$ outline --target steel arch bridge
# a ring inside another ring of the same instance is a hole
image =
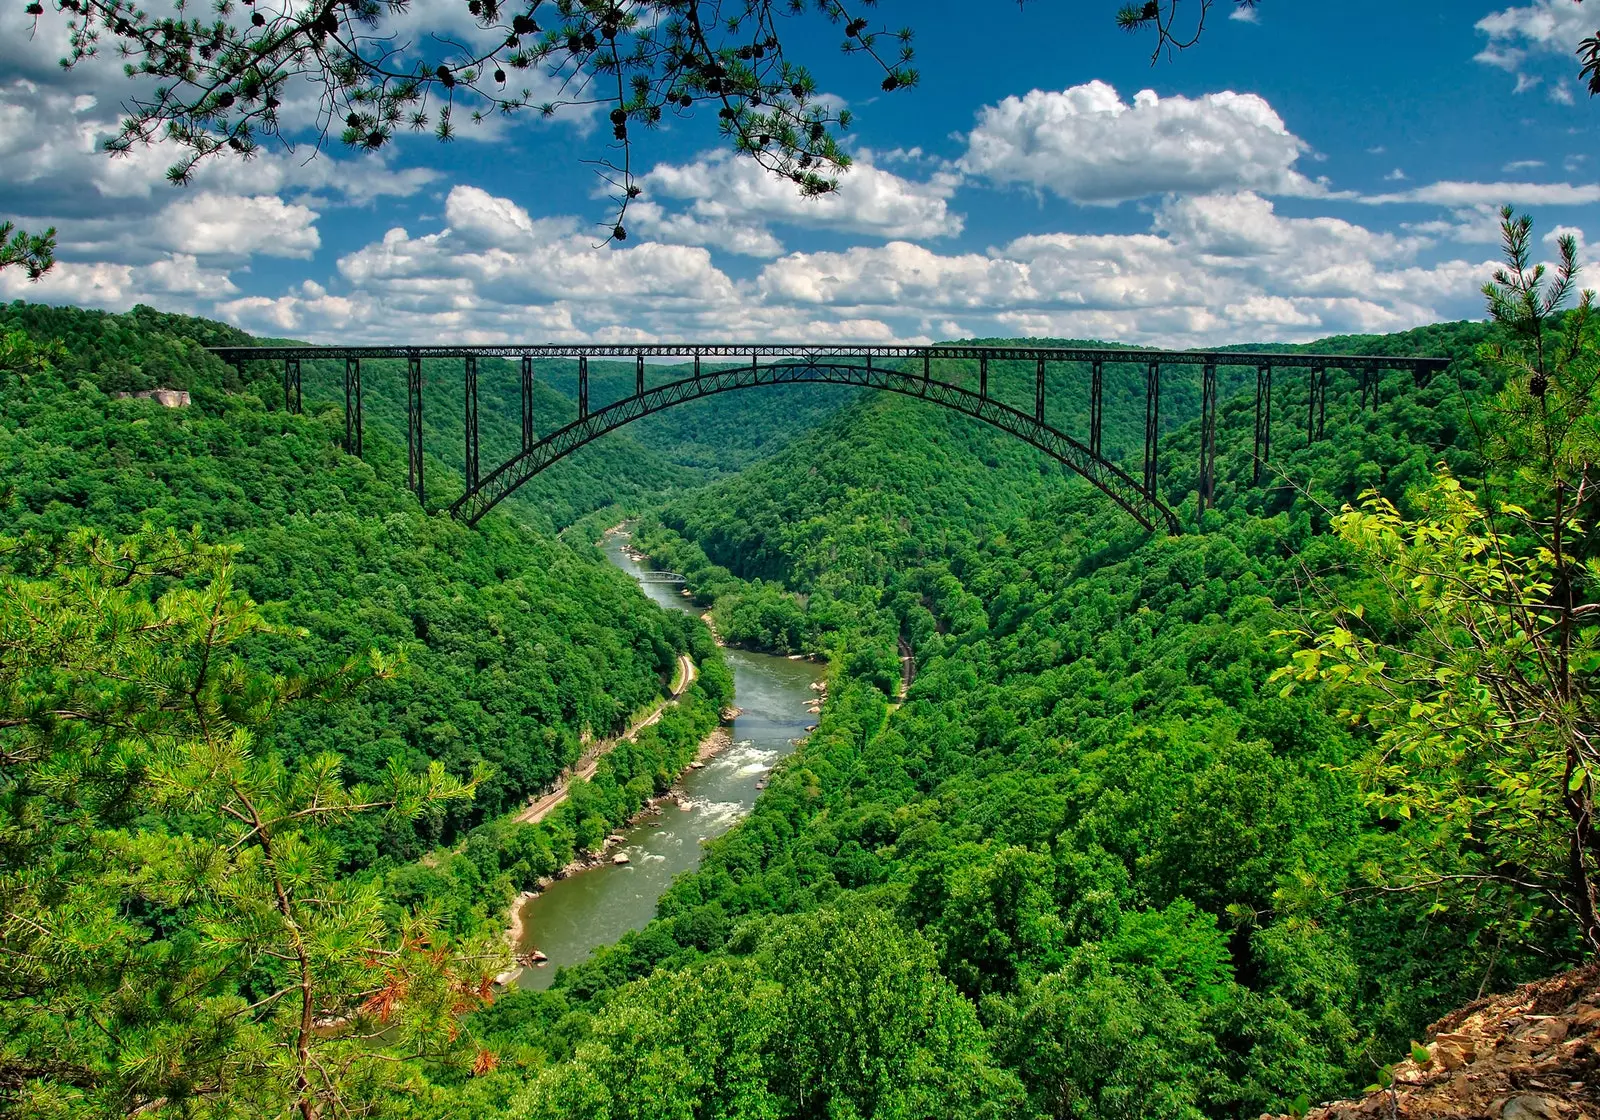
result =
[[[423,360],[460,359],[462,372],[466,490],[450,513],[472,525],[524,483],[579,448],[635,420],[685,402],[753,387],[808,383],[865,387],[923,399],[984,422],[1031,444],[1095,485],[1150,531],[1180,532],[1179,517],[1159,496],[1160,394],[1164,366],[1202,367],[1198,500],[1201,513],[1214,498],[1218,366],[1253,367],[1256,372],[1254,478],[1270,459],[1274,369],[1305,370],[1308,378],[1307,440],[1324,436],[1328,371],[1340,368],[1359,377],[1362,407],[1378,407],[1382,372],[1397,369],[1422,380],[1447,367],[1448,359],[1363,355],[1007,346],[827,346],[730,344],[426,346],[298,346],[210,348],[225,362],[268,361],[282,365],[285,408],[300,411],[302,361],[344,360],[346,450],[362,454],[362,360],[403,360],[407,363],[408,485],[423,497]],[[487,357],[521,361],[521,448],[485,474],[480,469],[478,422],[478,362]],[[1138,479],[1102,455],[1103,375],[1105,363],[1133,363],[1145,367],[1145,436],[1142,477]],[[534,360],[575,359],[578,365],[578,418],[541,437],[534,432]],[[1048,423],[1046,412],[1046,366],[1064,362],[1089,366],[1090,424],[1082,442]],[[989,367],[993,361],[1030,362],[1036,366],[1032,414],[990,396]],[[632,359],[636,381],[631,395],[591,411],[589,399],[589,361]],[[934,360],[976,360],[979,368],[978,391],[932,376]],[[694,362],[692,375],[654,386],[647,385],[647,358]],[[708,358],[719,368],[702,368]]]

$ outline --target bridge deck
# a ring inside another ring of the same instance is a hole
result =
[[[1330,369],[1358,375],[1361,410],[1379,407],[1383,370],[1407,371],[1420,382],[1449,366],[1448,358],[1396,355],[1004,345],[823,345],[755,343],[657,343],[446,346],[369,345],[213,347],[212,352],[233,365],[264,360],[282,364],[285,409],[298,412],[301,406],[301,362],[344,359],[345,447],[359,457],[362,452],[362,360],[403,359],[406,365],[408,486],[424,499],[423,406],[424,360],[455,359],[461,361],[466,489],[450,510],[473,525],[493,506],[555,461],[622,425],[667,407],[736,389],[805,382],[853,385],[917,397],[981,420],[1037,447],[1102,490],[1147,529],[1180,532],[1180,520],[1166,501],[1187,482],[1162,484],[1171,468],[1160,456],[1161,410],[1162,369],[1174,366],[1201,366],[1200,450],[1193,487],[1200,516],[1214,500],[1219,367],[1254,367],[1256,375],[1253,483],[1272,458],[1273,371],[1304,370],[1308,380],[1303,414],[1308,444],[1324,437]],[[521,387],[521,447],[499,466],[481,469],[478,415],[478,362],[485,358],[519,359]],[[1141,479],[1102,454],[1103,374],[1106,365],[1133,365],[1143,369],[1145,429]],[[1054,427],[1047,418],[1047,366],[1050,362],[1088,365],[1090,426],[1085,443]],[[577,360],[577,419],[539,437],[534,414],[535,360]],[[590,360],[632,359],[635,392],[596,410],[590,409]],[[1031,412],[997,399],[989,391],[991,362],[1029,362],[1035,366]],[[977,360],[977,390],[934,376],[934,360]],[[651,387],[645,375],[649,358],[677,365],[692,361],[692,376]]]
[[[517,344],[466,346],[375,345],[208,347],[229,364],[244,360],[274,360],[447,358],[624,359],[793,359],[803,361],[833,359],[975,359],[1091,363],[1096,361],[1196,365],[1296,368],[1394,369],[1420,373],[1440,372],[1449,365],[1449,359],[1411,356],[1218,350],[1162,350],[1131,348],[1085,348],[1034,346],[932,345],[824,345],[739,343],[660,343],[652,344]]]

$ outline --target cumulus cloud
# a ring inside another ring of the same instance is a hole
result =
[[[1487,38],[1487,43],[1475,57],[1478,62],[1516,73],[1533,59],[1549,60],[1558,55],[1570,60],[1580,41],[1594,30],[1594,16],[1572,0],[1534,0],[1494,12],[1477,21],[1475,28]],[[1518,72],[1515,92],[1521,93],[1538,82],[1539,78]],[[1559,86],[1552,90],[1552,99],[1563,102]]]
[[[1592,15],[1572,0],[1534,0],[1527,4],[1504,9],[1481,18],[1474,27],[1490,40],[1486,51],[1512,52],[1533,49],[1562,54],[1568,54],[1578,41],[1592,30]],[[1486,58],[1480,54],[1479,60],[1503,66],[1500,56]]]
[[[1256,95],[1225,91],[1191,99],[1180,95],[1164,98],[1149,90],[1139,91],[1129,105],[1109,83],[1095,81],[1056,92],[1037,90],[982,108],[959,166],[964,172],[998,183],[1023,184],[1083,203],[1107,204],[1167,193],[1197,194],[1223,190],[1247,189],[1279,194],[1314,195],[1324,190],[1293,168],[1308,146],[1291,132],[1266,100]]]
[[[1498,245],[1501,240],[1501,222],[1498,205],[1486,203],[1456,208],[1448,219],[1434,219],[1422,222],[1402,223],[1402,228],[1414,235],[1447,240],[1462,244]]]
[[[399,321],[412,338],[448,333],[464,338],[540,337],[555,340],[579,339],[624,326],[636,326],[653,334],[706,333],[721,316],[736,316],[740,300],[734,283],[714,265],[704,247],[651,243],[599,246],[570,219],[536,219],[517,203],[471,186],[456,186],[445,200],[445,229],[416,236],[401,227],[338,260],[338,270],[348,294],[334,294],[313,283],[276,298],[250,296],[220,305],[218,310],[235,321],[284,333],[392,337]],[[628,323],[617,321],[622,308]]]
[[[110,157],[103,146],[117,131],[117,107],[90,93],[49,87],[20,77],[0,85],[0,160],[8,170],[0,186],[0,203],[13,213],[47,212],[65,217],[102,213],[111,199],[124,216],[157,209],[181,194],[166,182],[166,170],[176,153],[162,143],[139,149],[125,156]],[[249,160],[227,157],[202,162],[190,190],[213,190],[231,194],[322,193],[352,204],[412,195],[440,177],[429,168],[394,169],[384,157],[343,160],[269,151]]]
[[[598,246],[569,219],[537,219],[516,203],[477,188],[457,186],[446,200],[443,228],[417,234],[401,228],[339,259],[339,292],[308,282],[275,297],[251,294],[224,301],[217,311],[246,327],[302,337],[400,341],[448,335],[465,340],[699,340],[734,337],[858,341],[1023,333],[1190,345],[1254,339],[1305,339],[1336,332],[1400,329],[1475,308],[1474,292],[1491,265],[1487,260],[1422,263],[1433,242],[1418,233],[1389,234],[1335,218],[1283,217],[1268,199],[1251,191],[1172,197],[1156,209],[1147,232],[1127,234],[1043,233],[1020,237],[986,252],[943,253],[902,239],[832,251],[788,253],[767,262],[752,278],[738,281],[717,267],[705,247],[648,242]]]
[[[92,262],[61,261],[38,282],[30,282],[15,268],[0,272],[0,297],[124,310],[141,301],[175,309],[208,310],[210,301],[239,291],[224,270],[204,268],[193,255],[173,253],[144,265]]]
[[[192,185],[175,189],[165,179],[174,152],[159,143],[113,159],[104,150],[104,142],[117,133],[118,103],[96,91],[94,68],[64,75],[0,78],[0,212],[30,229],[57,228],[60,265],[53,281],[12,294],[112,307],[148,299],[192,308],[194,298],[227,296],[235,291],[226,269],[246,269],[255,255],[311,260],[323,242],[316,223],[330,209],[416,194],[440,176],[430,169],[394,169],[385,158],[346,160],[269,151],[249,161],[229,157],[202,163]]]
[[[904,243],[835,253],[793,254],[767,265],[758,281],[765,299],[845,306],[855,312],[880,313],[899,305],[926,312],[985,312],[1005,332],[1105,337],[1188,344],[1247,338],[1311,337],[1339,330],[1387,330],[1432,320],[1455,299],[1470,296],[1490,264],[1456,261],[1425,267],[1416,262],[1425,240],[1378,233],[1332,218],[1284,218],[1258,194],[1244,193],[1173,199],[1159,209],[1148,234],[1120,235],[1045,234],[1022,237],[986,255],[940,256]]]
[[[949,200],[960,180],[950,172],[937,172],[922,182],[876,167],[870,151],[861,153],[852,167],[840,176],[838,191],[814,198],[803,197],[792,184],[771,174],[751,160],[723,151],[704,155],[687,165],[660,164],[641,178],[644,205],[636,209],[632,221],[643,234],[678,243],[713,246],[752,256],[771,257],[783,252],[781,243],[767,228],[774,223],[891,238],[935,238],[960,234],[964,219],[950,209]]]
[[[165,209],[161,225],[175,248],[191,254],[224,253],[231,257],[256,254],[309,259],[321,243],[315,224],[318,213],[302,205],[289,204],[274,195],[242,196],[203,192],[183,198]]]

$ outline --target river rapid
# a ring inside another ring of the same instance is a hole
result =
[[[678,804],[670,799],[622,834],[625,841],[610,850],[628,856],[627,865],[605,865],[562,878],[522,904],[519,954],[545,953],[548,964],[523,969],[517,982],[525,988],[546,989],[559,967],[583,961],[597,948],[647,924],[654,915],[657,901],[678,874],[696,868],[702,857],[702,843],[724,833],[750,812],[769,771],[819,719],[805,705],[821,695],[811,686],[822,679],[823,667],[813,662],[736,649],[723,650],[733,674],[738,715],[730,726],[731,744],[697,770],[688,770],[676,786]],[[623,552],[629,539],[623,531],[608,534],[603,547],[608,560],[637,579],[645,569]],[[642,584],[643,591],[664,608],[699,613],[676,585]]]

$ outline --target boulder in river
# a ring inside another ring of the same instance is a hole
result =
[[[631,862],[629,857],[624,853],[618,853],[614,856],[612,861],[614,865],[624,865]]]

